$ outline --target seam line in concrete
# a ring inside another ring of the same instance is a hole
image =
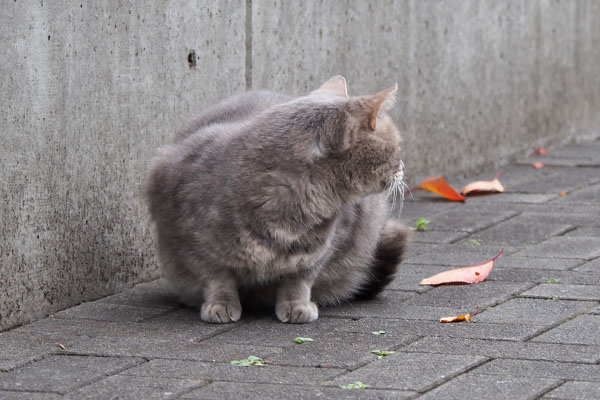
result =
[[[252,14],[253,10],[252,5],[252,0],[246,0],[245,30],[245,80],[246,90],[252,89],[252,61],[253,57],[252,50],[253,31],[252,20]]]

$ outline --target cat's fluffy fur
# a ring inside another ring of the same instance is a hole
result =
[[[317,305],[329,305],[353,298],[369,298],[380,292],[393,278],[406,244],[406,230],[398,221],[389,219],[390,205],[386,198],[386,187],[400,166],[400,134],[386,110],[393,104],[396,87],[369,96],[348,97],[344,77],[336,76],[308,96],[294,98],[268,92],[249,92],[225,101],[209,110],[176,136],[174,143],[161,148],[152,165],[146,190],[151,216],[157,227],[158,256],[164,276],[183,302],[200,308],[203,321],[218,323],[237,321],[241,315],[241,305],[274,304],[277,317],[283,322],[303,323],[315,320],[318,315]]]

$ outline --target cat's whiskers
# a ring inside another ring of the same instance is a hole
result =
[[[399,203],[398,216],[401,212],[403,207],[404,198],[405,194],[405,190],[410,190],[404,181],[404,164],[401,160],[397,171],[392,175],[388,179],[388,184],[386,200],[391,198],[392,205],[390,211],[390,217],[396,208],[396,202],[399,197]]]

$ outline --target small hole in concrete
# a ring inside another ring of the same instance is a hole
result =
[[[191,50],[189,53],[187,58],[188,64],[190,68],[194,68],[196,65],[196,54],[194,50]]]

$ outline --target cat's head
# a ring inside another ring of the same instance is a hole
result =
[[[336,181],[343,181],[352,192],[359,194],[367,194],[387,190],[394,191],[402,182],[401,140],[400,133],[388,112],[394,104],[397,91],[397,85],[370,95],[362,96],[348,96],[346,82],[342,76],[335,76],[309,95],[296,100],[295,126],[300,129],[303,140],[298,141],[297,151],[304,151],[304,157],[316,166],[330,171]]]

